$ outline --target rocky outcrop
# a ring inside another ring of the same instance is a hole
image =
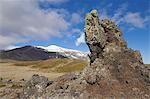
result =
[[[126,43],[123,39],[122,37],[122,33],[117,25],[112,21],[108,19],[100,20],[99,19],[98,14],[96,10],[94,10],[90,12],[92,13],[88,13],[86,16],[85,28],[86,40],[87,45],[88,45],[91,52],[90,58],[91,62],[91,64],[87,69],[87,74],[85,75],[89,75],[93,76],[94,74],[98,75],[96,77],[100,76],[100,75],[104,77],[105,78],[109,78],[111,75],[111,68],[115,70],[117,70],[122,73],[125,72],[125,71],[120,71],[126,68],[128,68],[127,71],[129,74],[129,68],[131,68],[127,66],[131,66],[133,68],[132,72],[138,68],[141,73],[144,67],[141,55],[139,51],[135,51],[129,48],[127,48],[127,44]],[[94,70],[96,71],[92,72],[90,71]],[[115,72],[113,73],[118,73],[116,72]],[[98,79],[102,77],[97,78]],[[91,80],[91,79],[92,78],[88,79]],[[90,73],[95,73],[93,74]],[[103,76],[108,76],[106,77]],[[87,76],[86,78],[88,78]],[[137,73],[138,75],[138,72]]]
[[[117,98],[122,99],[149,99],[150,97],[149,93],[150,91],[150,74],[149,70],[145,69],[140,53],[140,52],[132,50],[133,49],[127,48],[127,43],[123,40],[122,35],[122,33],[118,26],[112,21],[108,19],[100,20],[99,19],[98,14],[96,10],[92,10],[91,12],[86,15],[85,24],[85,28],[86,42],[89,47],[91,54],[89,55],[90,59],[90,63],[89,64],[83,71],[79,73],[75,73],[67,74],[58,78],[54,80],[52,84],[44,87],[42,87],[46,89],[36,98],[53,99],[63,99],[61,98],[68,99],[72,99],[70,98],[79,99],[99,99],[106,98],[113,99]],[[22,96],[22,97],[27,98],[24,92],[23,91]],[[35,93],[30,96],[32,96],[37,94],[37,92],[35,92]]]
[[[108,19],[100,20],[99,19],[98,14],[96,10],[92,10],[91,13],[89,13],[86,15],[85,28],[84,28],[86,36],[86,42],[89,47],[91,53],[90,57],[91,61],[91,63],[97,58],[101,58],[105,55],[103,55],[104,51],[107,52],[111,50],[116,51],[114,50],[118,51],[122,48],[126,48],[126,42],[123,40],[121,31],[120,30],[116,24],[112,21]]]
[[[18,81],[10,79],[2,78],[0,78],[0,99],[17,99],[19,95],[23,90],[23,88],[26,82],[24,79],[22,79]]]
[[[26,99],[31,99],[35,98],[36,99],[40,97],[41,97],[42,94],[46,91],[46,87],[53,83],[53,81],[49,81],[48,78],[44,77],[45,76],[40,76],[36,74],[34,75],[33,75],[31,79],[26,83],[24,88],[23,93],[22,92],[19,96],[19,98],[24,98],[22,99],[26,98],[24,99],[28,98]]]

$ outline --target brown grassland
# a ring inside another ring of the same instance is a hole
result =
[[[8,79],[18,79],[16,80],[22,79],[26,79],[26,80],[30,79],[33,74],[37,74],[45,76],[49,78],[49,79],[53,79],[64,74],[68,72],[80,71],[84,69],[88,64],[88,62],[86,61],[74,59],[47,59],[49,60],[33,61],[19,61],[5,60],[1,60],[0,63],[0,77]],[[148,68],[150,68],[150,64],[146,64],[144,65]],[[4,86],[2,85],[0,85],[0,86]]]
[[[19,61],[5,60],[1,60],[0,63],[0,77],[7,79],[18,80],[23,79],[27,80],[30,79],[33,74],[37,74],[45,76],[49,78],[49,79],[53,79],[64,74],[68,72],[79,71],[83,70],[86,65],[87,67],[88,62],[87,61],[72,59],[47,59],[49,60],[33,61]]]

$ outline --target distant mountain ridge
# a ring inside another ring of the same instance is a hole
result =
[[[69,49],[61,47],[55,45],[51,45],[46,47],[40,46],[36,46],[39,48],[45,49],[46,51],[51,52],[58,52],[60,54],[69,58],[78,59],[87,59],[88,52],[82,52],[77,50]]]
[[[11,49],[7,50],[1,50],[0,53],[0,59],[5,59],[20,60],[24,60],[26,61],[31,60],[45,60],[51,58],[65,58],[80,59],[86,60],[87,58],[87,53],[82,52],[77,50],[68,49],[64,48],[54,45],[51,45],[47,47],[41,46],[25,46]]]
[[[44,50],[44,49],[31,46],[24,46],[22,47],[9,50],[4,50],[0,52],[0,59],[4,59],[19,60],[26,61],[41,60],[45,60],[51,58],[66,58],[66,57],[56,52],[49,52]]]

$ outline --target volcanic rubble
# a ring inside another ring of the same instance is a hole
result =
[[[85,27],[84,27],[86,42],[90,50],[91,54],[89,55],[90,61],[89,65],[81,72],[77,72],[69,73],[56,79],[53,81],[49,81],[46,77],[37,75],[33,75],[30,81],[27,82],[24,87],[22,92],[19,93],[17,97],[21,99],[104,99],[119,99],[150,99],[150,70],[144,67],[144,66],[140,52],[127,47],[127,44],[123,38],[122,33],[118,26],[114,22],[109,19],[99,20],[98,14],[96,10],[92,10],[91,12],[86,15],[85,22]]]

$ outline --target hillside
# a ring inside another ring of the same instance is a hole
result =
[[[22,61],[6,60],[1,60],[0,63],[0,78],[7,79],[16,80],[24,79],[29,80],[29,79],[34,73],[39,74],[39,73],[45,76],[52,73],[53,74],[45,77],[52,78],[52,76],[52,75],[62,74],[69,72],[79,71],[83,70],[88,63],[87,61],[72,59],[58,58],[56,59],[52,59],[36,61]],[[54,79],[55,77],[55,76],[53,77]]]
[[[53,45],[51,45],[46,47],[42,46],[36,46],[36,47],[44,49],[49,52],[57,52],[62,55],[72,59],[78,59],[87,60],[87,54],[90,54],[88,52],[84,52],[77,50],[76,50],[65,48],[59,46]]]
[[[63,73],[67,72],[80,71],[84,69],[85,67],[86,65],[87,67],[88,62],[83,60],[73,59],[67,59],[63,58],[65,59],[61,58],[63,59],[56,58],[58,59],[53,58],[55,59],[42,60],[38,61],[14,61],[12,62],[14,66],[20,66],[18,67],[23,66],[27,66],[33,68],[37,68],[41,71],[50,72],[58,72]]]
[[[54,45],[51,45],[47,47],[41,46],[25,46],[12,49],[8,49],[6,50],[0,51],[0,59],[6,59],[27,61],[41,60],[45,60],[51,58],[66,58],[75,59],[88,60],[87,54],[90,54],[86,52],[83,52],[76,50],[64,48]]]
[[[17,48],[9,50],[3,51],[0,52],[0,59],[4,59],[19,60],[29,61],[30,59],[30,61],[33,60],[31,61],[36,60],[45,60],[51,58],[64,58],[66,57],[56,52],[50,52],[46,51],[43,49],[31,46],[25,46],[23,47]]]

